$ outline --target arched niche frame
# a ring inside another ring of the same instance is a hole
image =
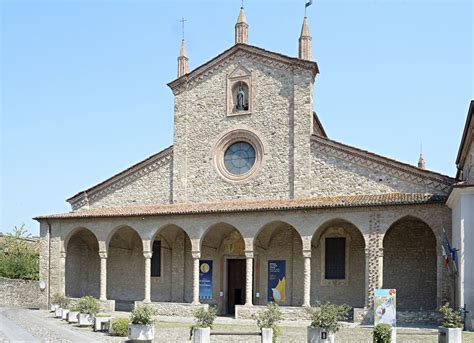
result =
[[[253,105],[254,86],[253,83],[253,73],[241,65],[239,65],[234,71],[227,76],[227,116],[247,115],[252,113]]]

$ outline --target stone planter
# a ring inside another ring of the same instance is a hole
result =
[[[79,312],[75,311],[69,311],[67,315],[67,319],[68,323],[76,323],[78,322],[78,318]]]
[[[462,341],[462,328],[452,328],[438,327],[439,334],[438,338],[438,342],[441,343],[461,343]]]
[[[62,309],[61,314],[61,318],[62,320],[66,320],[67,318],[67,316],[70,311],[69,309]]]
[[[108,331],[110,326],[111,326],[109,323],[113,317],[112,316],[102,317],[97,317],[96,315],[95,320],[94,327],[94,331]]]
[[[87,314],[79,313],[78,318],[78,325],[81,326],[90,326],[94,324],[94,316],[89,314]]]
[[[50,312],[55,312],[56,309],[59,308],[59,305],[55,304],[50,304]]]
[[[55,310],[55,317],[57,318],[61,318],[62,316],[62,308],[58,307]]]
[[[335,333],[326,331],[319,328],[308,327],[307,330],[307,342],[310,343],[334,343],[335,341]]]
[[[128,338],[131,340],[153,340],[155,335],[155,329],[153,324],[129,324],[128,329]]]
[[[273,329],[269,328],[261,328],[261,343],[272,343],[273,341]]]
[[[193,331],[193,343],[210,343],[210,328],[195,328]]]

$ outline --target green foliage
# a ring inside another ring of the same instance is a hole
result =
[[[71,300],[70,298],[63,295],[59,293],[55,293],[51,298],[51,303],[59,306],[60,308],[67,309],[70,304]]]
[[[24,239],[30,236],[25,228],[24,224],[20,227],[15,227],[12,233],[5,235],[0,243],[0,275],[7,278],[37,280],[39,279],[39,255],[35,248]]]
[[[379,324],[374,327],[373,334],[373,343],[390,343],[391,341],[391,326],[388,324]]]
[[[80,313],[84,314],[88,314],[94,316],[98,313],[100,309],[100,305],[99,304],[95,298],[91,296],[85,296],[80,299],[79,300],[77,304],[77,309]]]
[[[113,319],[112,320],[112,328],[114,332],[115,335],[118,336],[124,337],[128,336],[128,329],[129,319],[127,318],[115,318]]]
[[[439,308],[439,310],[438,310],[442,315],[443,316],[441,325],[446,328],[462,328],[463,326],[461,315],[459,314],[460,313],[449,306],[449,303],[446,303],[446,304]]]
[[[260,329],[265,328],[271,328],[273,331],[273,342],[276,342],[278,337],[280,334],[280,328],[277,326],[281,319],[281,311],[278,305],[273,303],[268,303],[266,309],[258,314],[256,318],[257,322],[257,325]]]
[[[314,328],[320,328],[326,331],[331,332],[337,332],[342,325],[338,322],[347,319],[350,308],[348,305],[340,305],[332,304],[328,302],[328,303],[322,305],[318,303],[316,307],[307,307],[306,310],[309,314],[311,319],[311,323],[310,326]]]
[[[216,307],[212,306],[208,306],[210,307],[206,310],[205,308],[200,308],[193,311],[194,319],[194,323],[190,328],[190,340],[192,337],[193,331],[194,329],[203,328],[211,328],[212,330],[213,324],[213,323],[217,315],[217,311]]]
[[[134,308],[130,315],[130,320],[132,324],[142,324],[147,325],[154,324],[155,320],[153,319],[153,315],[157,314],[156,313],[150,306],[146,305],[139,305]]]

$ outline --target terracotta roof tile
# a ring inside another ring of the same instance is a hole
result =
[[[133,206],[119,207],[97,208],[80,210],[66,213],[34,217],[35,220],[48,219],[115,217],[150,216],[192,214],[228,213],[262,211],[279,211],[313,209],[359,207],[384,206],[445,203],[447,197],[439,195],[414,193],[391,193],[387,194],[336,196],[293,199],[255,200],[250,200],[229,201],[214,203],[180,204],[174,204],[147,206]]]

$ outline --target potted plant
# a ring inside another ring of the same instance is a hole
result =
[[[128,331],[129,319],[127,318],[113,318],[110,322],[108,334],[118,336],[125,337],[128,335]]]
[[[59,306],[61,299],[62,295],[59,293],[55,293],[51,298],[50,308],[50,312],[55,312],[57,308],[61,307]]]
[[[273,303],[269,303],[264,311],[260,312],[257,316],[257,326],[260,328],[262,336],[262,342],[276,342],[278,337],[280,334],[280,330],[277,323],[281,320],[281,311],[278,305]]]
[[[70,323],[77,323],[78,321],[79,310],[77,304],[73,306],[72,306],[67,315],[67,322]]]
[[[210,331],[212,327],[217,314],[217,309],[212,306],[207,309],[203,308],[197,309],[193,311],[194,318],[194,322],[190,329],[190,339],[193,338],[193,343],[199,343],[210,342]]]
[[[62,315],[63,309],[67,309],[66,308],[69,304],[70,300],[69,298],[63,295],[59,294],[55,300],[57,301],[57,306],[55,310],[55,317],[58,318],[62,318]]]
[[[140,306],[136,306],[131,313],[130,318],[130,322],[131,322],[128,326],[128,338],[131,340],[153,340],[155,333],[154,322],[153,316],[155,312],[150,306],[146,305],[142,305]]]
[[[459,313],[449,306],[449,303],[447,303],[438,310],[442,315],[442,319],[441,326],[437,329],[439,329],[439,342],[454,343],[461,342],[462,329],[463,325],[461,316]]]
[[[94,331],[107,331],[108,329],[108,325],[109,321],[114,317],[112,315],[104,313],[100,313],[96,315],[95,316]]]
[[[94,324],[94,318],[100,309],[100,307],[96,299],[91,296],[83,296],[78,302],[77,307],[79,311],[78,320],[78,326],[89,326]]]
[[[390,343],[392,339],[392,328],[390,324],[379,324],[374,327],[373,334],[373,343]]]
[[[307,330],[307,343],[321,343],[325,342],[334,343],[335,333],[340,329],[341,325],[338,321],[346,320],[350,309],[349,305],[340,305],[332,304],[328,302],[328,303],[322,305],[318,303],[316,307],[307,307],[306,309],[310,316],[311,323]]]
[[[67,315],[69,311],[69,307],[71,300],[69,297],[64,296],[61,303],[61,318],[62,320],[66,320],[67,319]]]

